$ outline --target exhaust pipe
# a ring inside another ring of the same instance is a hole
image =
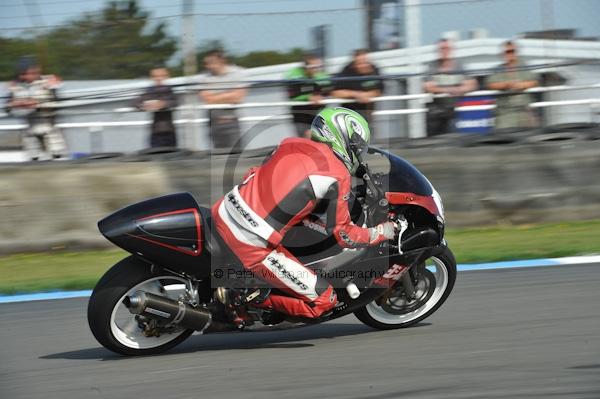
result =
[[[202,331],[208,327],[211,321],[211,314],[208,310],[200,308],[195,308],[187,304],[165,297],[142,291],[136,291],[133,295],[129,296],[124,299],[124,304],[132,314],[140,315],[167,323],[177,324],[187,329]]]

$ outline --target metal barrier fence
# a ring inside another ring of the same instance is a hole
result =
[[[592,41],[536,39],[523,38],[517,40],[523,70],[535,71],[543,87],[526,90],[535,100],[530,106],[544,124],[553,125],[568,122],[595,122],[600,90],[598,67],[600,60],[600,43]],[[64,129],[72,152],[131,152],[144,148],[149,115],[135,114],[128,107],[130,99],[142,93],[147,82],[134,80],[107,87],[85,88],[72,84],[60,91],[61,101],[56,104],[59,126]],[[175,116],[179,143],[185,148],[197,150],[206,148],[208,141],[206,110],[235,107],[244,132],[279,122],[278,133],[263,137],[268,144],[292,133],[288,107],[307,103],[286,101],[287,97],[283,86],[300,82],[282,79],[295,64],[281,64],[248,69],[244,73],[243,84],[249,88],[245,103],[233,105],[200,105],[196,93],[201,88],[199,76],[178,77],[167,81],[184,99]],[[428,67],[438,56],[435,44],[392,50],[370,52],[369,58],[382,72],[377,78],[385,82],[384,95],[376,99],[373,130],[379,140],[401,137],[417,138],[425,136],[424,123],[430,107],[427,102],[438,97],[423,93],[422,80],[433,73]],[[502,38],[474,38],[455,42],[454,58],[460,65],[460,74],[483,81],[500,70]],[[487,113],[487,119],[461,121],[462,126],[477,128],[478,123],[483,122],[490,128],[493,124],[494,103],[490,101],[482,105],[458,104],[457,113]],[[0,120],[0,147],[10,141],[14,147],[16,133],[25,126],[18,120]],[[338,74],[351,59],[346,56],[326,58],[325,71],[339,80]],[[465,95],[494,98],[508,94],[490,91],[479,91]],[[344,104],[350,100],[328,99],[323,104]],[[549,73],[562,75],[551,83],[544,76]],[[558,80],[569,84],[556,86]],[[231,82],[222,82],[231,89]]]
[[[274,102],[249,102],[237,104],[189,105],[176,106],[173,111],[200,110],[233,109],[283,107],[299,106],[312,104],[311,102],[299,101],[278,101]],[[577,100],[549,101],[542,101],[530,103],[529,108],[544,108],[569,105],[588,106],[591,118],[596,108],[600,106],[600,97]],[[59,109],[58,115],[80,115],[139,112],[135,107],[121,107],[112,109],[80,111],[65,111],[60,102],[49,104],[45,107]],[[65,128],[80,128],[118,126],[145,126],[152,123],[148,121],[133,121],[131,122],[91,122],[69,123],[58,123],[56,127]],[[371,100],[375,102],[421,100],[425,103],[435,98],[441,98],[450,97],[446,95],[435,95],[425,93],[410,95],[392,95],[376,97]],[[537,87],[526,90],[522,93],[541,93],[563,91],[594,89],[600,89],[600,83],[582,86],[563,86]],[[374,111],[372,115],[402,115],[428,112],[427,106],[422,108],[404,108]],[[487,110],[496,109],[496,104],[472,105],[454,107],[456,111]],[[265,116],[241,117],[239,121],[250,122],[257,122],[274,118],[282,118],[289,119],[290,116],[263,115]],[[465,93],[464,97],[493,96],[504,95],[500,92],[491,90],[479,90],[473,92]],[[323,105],[344,104],[355,102],[353,100],[338,98],[326,98],[319,103]],[[197,118],[195,119],[176,119],[174,124],[197,123],[208,123],[209,118]],[[22,130],[28,126],[25,124],[0,125],[0,131],[7,131]],[[11,116],[6,113],[0,113],[0,118],[5,118]]]

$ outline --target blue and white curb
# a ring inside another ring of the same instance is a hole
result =
[[[457,264],[457,270],[460,271],[492,270],[501,269],[521,268],[544,267],[570,265],[576,265],[596,263],[600,263],[600,255],[594,255],[592,256],[579,256],[573,257],[551,258],[542,259],[524,260],[508,261],[488,263],[470,264]]]
[[[46,292],[26,294],[8,295],[0,295],[0,303],[6,303],[23,302],[44,300],[57,299],[80,298],[84,297],[88,297],[92,294],[92,290],[82,290],[78,291],[60,291]]]
[[[499,270],[500,269],[525,268],[558,266],[569,265],[582,265],[587,264],[600,263],[600,255],[595,255],[591,256],[584,256],[527,260],[472,264],[461,264],[457,265],[458,271]],[[90,297],[92,290],[82,290],[80,291],[58,291],[28,294],[10,295],[0,295],[0,304],[5,303],[26,302],[33,301],[57,299],[80,298]]]

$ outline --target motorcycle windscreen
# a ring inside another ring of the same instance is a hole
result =
[[[426,177],[414,166],[409,162],[393,154],[383,150],[370,147],[369,152],[381,155],[389,160],[389,170],[384,172],[388,175],[383,180],[385,192],[394,192],[411,193],[422,196],[431,196],[433,193],[433,187]]]

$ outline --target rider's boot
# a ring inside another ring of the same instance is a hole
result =
[[[254,320],[248,310],[248,303],[261,303],[269,295],[270,289],[246,289],[242,290],[233,288],[218,287],[215,292],[215,298],[225,306],[227,312],[231,322],[241,329],[254,324]]]

